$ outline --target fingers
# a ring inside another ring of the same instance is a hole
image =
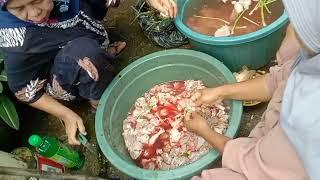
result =
[[[197,103],[196,105],[193,101],[190,101],[189,104],[191,107],[197,107]]]
[[[82,120],[75,120],[77,121],[72,124],[69,124],[71,125],[65,128],[67,128],[66,131],[68,138],[68,140],[69,144],[74,145],[80,145],[80,143],[78,139],[77,138],[77,132],[79,129],[79,132],[85,135],[88,133],[86,132],[85,127]]]
[[[201,92],[199,91],[197,91],[190,99],[194,102],[198,100],[201,96]]]
[[[189,121],[193,119],[193,113],[191,112],[187,112],[185,116],[185,121]]]
[[[171,18],[175,18],[177,14],[178,10],[178,8],[177,3],[173,0],[148,0],[147,2],[154,8],[161,12],[162,14]]]
[[[70,145],[80,145],[80,143],[78,139],[77,141],[76,135],[77,129],[72,129],[74,130],[69,131],[69,133],[67,133],[68,137],[68,141]]]
[[[170,18],[174,18],[175,16],[174,11],[175,13],[174,7],[171,1],[172,0],[163,0],[162,3],[163,6],[166,10],[164,14],[168,15]]]
[[[69,144],[76,145],[80,145],[80,143],[78,139],[77,138],[77,130],[79,130],[79,132],[85,135],[87,134],[86,129],[85,131],[85,127],[82,120],[77,120],[74,128],[73,126],[71,130],[70,129],[70,134],[68,135],[69,139]]]
[[[177,4],[174,0],[170,0],[171,3],[173,7],[174,12],[173,10],[174,17],[175,19],[178,13],[178,8]]]
[[[197,119],[198,120],[202,118],[203,118],[199,113],[195,112],[192,114],[193,118],[193,119]]]
[[[156,3],[155,4],[150,2],[153,7],[153,8],[157,9],[157,10],[165,15],[169,15],[168,12],[167,8],[162,4],[158,2]]]
[[[202,93],[201,91],[197,91],[191,98],[191,99],[196,106],[200,106],[202,103],[200,99],[201,99]]]
[[[87,135],[87,133],[85,129],[85,127],[82,120],[78,120],[80,121],[77,121],[77,125],[79,130],[81,134],[86,135]]]

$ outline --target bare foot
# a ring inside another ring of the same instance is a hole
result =
[[[91,106],[91,107],[90,111],[92,112],[96,112],[99,102],[99,100],[90,100],[89,102]]]
[[[112,55],[116,56],[120,54],[120,53],[126,46],[126,42],[118,41],[115,42],[109,45],[108,49],[107,47],[107,52]]]

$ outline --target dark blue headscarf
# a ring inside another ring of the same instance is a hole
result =
[[[31,23],[25,22],[17,18],[11,14],[9,12],[5,10],[4,6],[5,4],[8,0],[0,0],[0,28],[6,28],[23,27],[32,25]]]
[[[5,7],[4,7],[8,0],[0,0],[0,28],[11,28],[24,27],[31,26],[35,25],[35,24],[28,22],[23,21],[19,19],[7,11],[6,11]],[[70,3],[68,3],[69,10],[66,12],[62,12],[58,19],[60,21],[62,21],[70,19],[76,16],[80,10],[80,0],[70,0]],[[58,3],[63,3],[63,2],[56,0],[57,2]],[[67,0],[63,0],[67,2],[69,1]]]

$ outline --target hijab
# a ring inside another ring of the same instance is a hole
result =
[[[284,94],[281,112],[281,121],[280,123],[303,163],[306,170],[310,178],[316,180],[320,179],[320,172],[318,169],[320,162],[320,110],[319,106],[320,100],[320,22],[318,18],[318,12],[320,8],[320,0],[282,0],[289,15],[290,20],[294,27],[299,38],[307,49],[301,49],[300,53],[296,60],[293,70],[288,80]]]
[[[57,18],[55,19],[56,21],[54,22],[65,21],[73,18],[79,13],[80,9],[80,0],[53,0],[53,1],[58,8],[57,13],[55,13]],[[9,0],[0,0],[0,28],[16,28],[23,27],[34,26],[35,24],[21,20],[16,17],[6,10],[5,6],[6,4]]]

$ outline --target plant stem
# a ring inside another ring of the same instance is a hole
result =
[[[148,1],[144,1],[141,5],[139,9],[139,11],[140,13],[142,9],[147,2]]]
[[[270,0],[266,2],[266,5],[276,2],[278,0]]]
[[[266,3],[266,0],[263,0],[263,4],[266,10],[270,15],[271,13],[271,12],[268,7]]]
[[[249,14],[251,16],[257,9],[261,7],[261,5],[260,0]],[[265,5],[267,5],[275,2],[279,0],[267,0],[269,1],[265,2]],[[264,7],[267,7],[268,11],[267,9],[268,13],[272,13],[271,12],[267,6]]]
[[[138,15],[131,21],[130,25],[132,25],[137,19],[138,18],[142,15],[146,15],[154,13],[155,12],[150,11],[142,12],[136,9],[135,7],[131,6],[131,7]]]
[[[246,21],[250,22],[255,25],[259,27],[260,27],[260,25],[252,20],[244,16],[243,15],[243,19],[248,20]]]
[[[243,10],[239,16],[238,16],[233,25],[231,32],[231,34],[234,34],[234,31],[236,26],[238,22],[242,16],[246,11],[245,9],[244,12]]]
[[[223,22],[227,24],[229,24],[231,23],[225,20],[220,18],[210,17],[202,16],[198,15],[194,15],[194,17],[198,18],[207,19],[214,20],[218,20]]]
[[[261,13],[262,25],[265,26],[267,25],[265,21],[265,17],[264,8],[270,15],[271,13],[271,12],[267,5],[273,3],[277,1],[278,0],[259,0],[255,7],[254,6],[253,10],[248,14],[251,15],[259,8],[261,9]],[[246,19],[244,16],[244,19],[248,20],[250,19]]]
[[[156,21],[154,22],[149,26],[146,28],[146,31],[149,31],[150,29],[158,24],[159,24],[163,21]]]
[[[236,26],[235,29],[246,29],[248,27],[246,26]]]
[[[264,15],[264,4],[263,6],[264,0],[260,0],[261,1],[261,5],[260,10],[261,10],[260,12],[262,24],[264,26],[268,25],[266,23],[266,21]]]
[[[260,7],[260,1],[258,1],[256,5],[253,9],[249,14],[251,16],[254,12],[255,11]]]

